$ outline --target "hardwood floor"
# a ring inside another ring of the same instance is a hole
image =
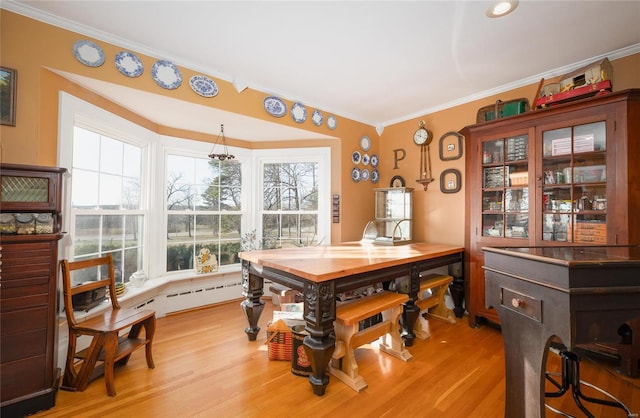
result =
[[[378,351],[374,344],[363,347],[356,352],[361,374],[370,386],[359,394],[332,377],[324,397],[315,396],[306,378],[292,374],[290,362],[267,360],[266,325],[274,308],[267,300],[260,322],[261,331],[256,342],[249,342],[244,332],[246,321],[238,301],[158,319],[154,348],[155,369],[147,369],[143,351],[134,353],[128,365],[115,369],[116,398],[107,397],[103,377],[93,381],[85,392],[58,391],[56,407],[36,415],[36,417],[278,417],[294,416],[315,417],[503,417],[505,387],[502,338],[499,330],[488,326],[469,328],[466,317],[453,324],[430,318],[431,339],[426,341],[419,340],[409,349],[415,358],[406,363]],[[609,369],[585,359],[581,364],[582,378],[616,396],[635,413],[640,412],[640,379],[626,378]],[[580,417],[570,395],[549,401],[557,408]],[[624,411],[608,407],[588,406],[596,417],[626,417]],[[560,364],[556,355],[550,355],[548,370],[557,371]],[[548,411],[548,417],[557,415]],[[593,391],[583,390],[593,396]]]

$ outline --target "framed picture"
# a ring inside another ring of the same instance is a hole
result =
[[[442,172],[440,178],[440,188],[442,193],[455,193],[459,191],[461,187],[461,173],[456,169],[447,169]]]
[[[0,124],[5,125],[15,126],[15,117],[17,76],[16,70],[4,67],[0,67]]]
[[[390,187],[398,188],[401,187],[405,187],[405,181],[401,176],[397,175],[393,177],[392,178],[390,182]]]
[[[463,140],[463,136],[457,132],[452,131],[446,133],[440,138],[439,145],[439,156],[442,161],[452,160],[459,159],[462,155]]]

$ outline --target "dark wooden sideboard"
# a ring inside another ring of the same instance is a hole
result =
[[[506,392],[505,417],[538,418],[544,416],[544,368],[552,340],[557,336],[569,351],[581,344],[620,342],[618,329],[631,319],[640,317],[640,246],[609,246],[577,247],[560,247],[485,248],[485,298],[487,306],[497,309],[503,333],[506,373]]]
[[[57,366],[57,299],[58,243],[63,235],[60,230],[61,220],[61,197],[62,177],[66,170],[59,168],[4,164],[0,168],[1,193],[0,200],[2,231],[0,238],[1,257],[0,274],[0,383],[0,416],[5,417],[20,417],[53,407],[60,379],[60,370]]]

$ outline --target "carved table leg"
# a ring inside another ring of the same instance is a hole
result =
[[[304,318],[306,322],[306,331],[310,334],[304,338],[304,349],[310,361],[313,372],[308,378],[315,394],[319,396],[323,396],[329,381],[329,376],[327,372],[329,362],[335,349],[335,335],[333,331],[333,323],[336,317],[335,288],[333,281],[326,283],[305,283]]]
[[[401,335],[407,347],[412,346],[416,337],[414,331],[414,327],[419,315],[421,309],[416,304],[417,299],[420,286],[420,272],[417,266],[412,265],[408,285],[402,285],[401,289],[405,290],[409,296],[409,300],[403,304],[404,307],[400,322],[402,329]]]
[[[458,318],[462,318],[464,314],[463,302],[465,296],[464,281],[464,277],[458,277],[454,276],[453,282],[449,287],[452,298],[455,306],[453,310],[456,317]]]
[[[249,341],[255,341],[260,329],[258,326],[258,321],[264,307],[264,301],[260,300],[263,294],[263,278],[250,273],[250,262],[242,260],[242,277],[243,295],[246,299],[240,304],[247,318],[249,326],[244,330],[248,337]]]

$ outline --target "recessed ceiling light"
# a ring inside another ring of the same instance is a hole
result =
[[[486,15],[491,18],[501,17],[506,15],[513,11],[518,5],[518,0],[510,0],[508,1],[498,1],[492,4],[487,11]]]

